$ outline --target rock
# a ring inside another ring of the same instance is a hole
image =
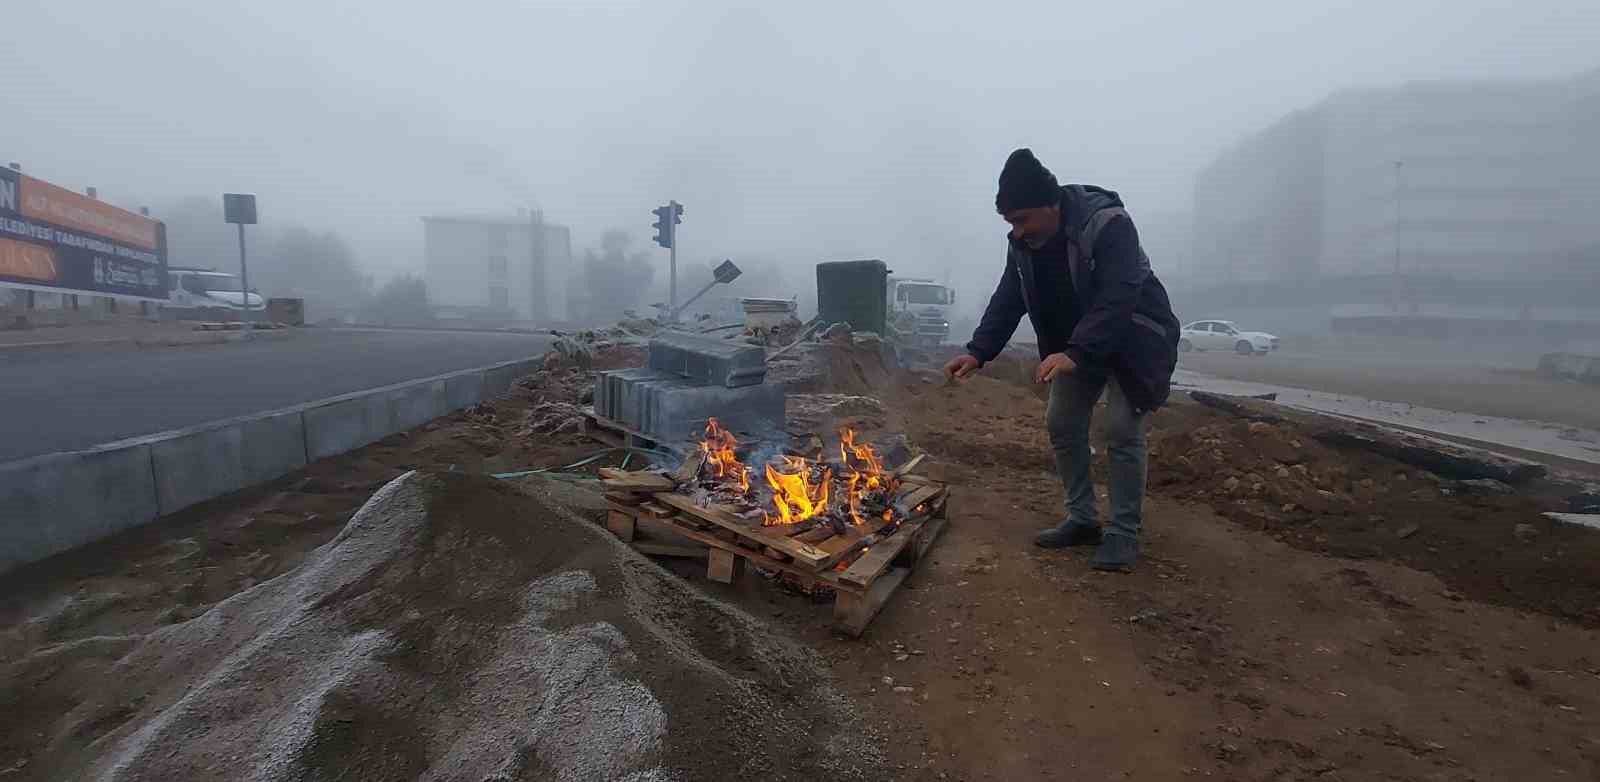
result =
[[[893,685],[894,681],[893,677],[889,676],[883,676],[881,680],[884,685]]]
[[[1231,493],[1237,491],[1241,485],[1241,481],[1235,477],[1231,477],[1223,482],[1222,487],[1224,490]]]
[[[1403,539],[1408,538],[1420,530],[1420,525],[1413,523],[1402,526],[1396,533],[1398,537]]]
[[[1264,482],[1262,477],[1255,473],[1250,473],[1245,476],[1245,481],[1252,484],[1259,484]]]
[[[1272,431],[1271,425],[1265,422],[1259,421],[1254,421],[1249,423],[1248,430],[1251,434],[1264,434]]]
[[[1514,526],[1513,532],[1516,538],[1524,543],[1529,543],[1536,539],[1539,535],[1539,531],[1534,525],[1525,523],[1519,523]]]
[[[915,690],[909,686],[896,686],[892,688],[894,693],[903,694],[909,694]]]
[[[1276,471],[1275,476],[1280,479],[1288,479],[1291,475],[1290,470],[1286,467],[1280,466]]]

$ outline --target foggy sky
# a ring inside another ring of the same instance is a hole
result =
[[[8,0],[0,67],[7,85],[0,156],[65,187],[99,186],[103,197],[125,206],[231,191],[257,192],[264,221],[288,220],[343,233],[378,276],[421,267],[420,214],[542,209],[552,221],[571,225],[577,254],[613,226],[647,238],[652,207],[673,197],[687,205],[680,260],[689,266],[725,256],[759,256],[804,266],[830,259],[879,256],[899,270],[951,276],[976,307],[1002,264],[1004,226],[993,213],[994,177],[1011,148],[1028,145],[1063,179],[1119,189],[1140,221],[1189,211],[1196,171],[1238,137],[1341,88],[1437,79],[1495,80],[1562,76],[1600,65],[1593,48],[1600,8],[1593,0],[1363,0],[1321,10],[1274,2],[974,3],[880,2],[777,4],[597,2],[550,5],[483,0],[446,3],[312,2]],[[1177,270],[1152,248],[1157,271]]]

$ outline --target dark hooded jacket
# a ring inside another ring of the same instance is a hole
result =
[[[1038,339],[1039,358],[1064,351],[1083,371],[1104,373],[1115,378],[1136,411],[1153,410],[1166,402],[1176,361],[1180,327],[1166,292],[1141,247],[1131,216],[1119,211],[1094,219],[1102,209],[1121,209],[1123,203],[1115,192],[1085,184],[1061,187],[1061,227],[1057,235],[1037,251],[1018,241],[1009,241],[1005,271],[966,350],[983,363],[993,360],[1010,340],[1024,313],[1028,314]],[[1091,243],[1084,231],[1093,231],[1099,223]]]

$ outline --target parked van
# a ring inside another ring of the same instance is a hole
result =
[[[170,267],[168,271],[169,307],[179,309],[215,308],[260,310],[265,309],[265,299],[255,291],[246,292],[238,275],[207,269],[180,267]]]

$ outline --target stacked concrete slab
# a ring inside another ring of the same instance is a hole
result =
[[[757,432],[782,426],[785,396],[781,386],[765,384],[765,348],[686,334],[668,334],[651,340],[646,368],[607,371],[597,374],[594,397],[595,414],[659,440],[675,440],[702,431],[708,417],[717,417],[727,428]]]

